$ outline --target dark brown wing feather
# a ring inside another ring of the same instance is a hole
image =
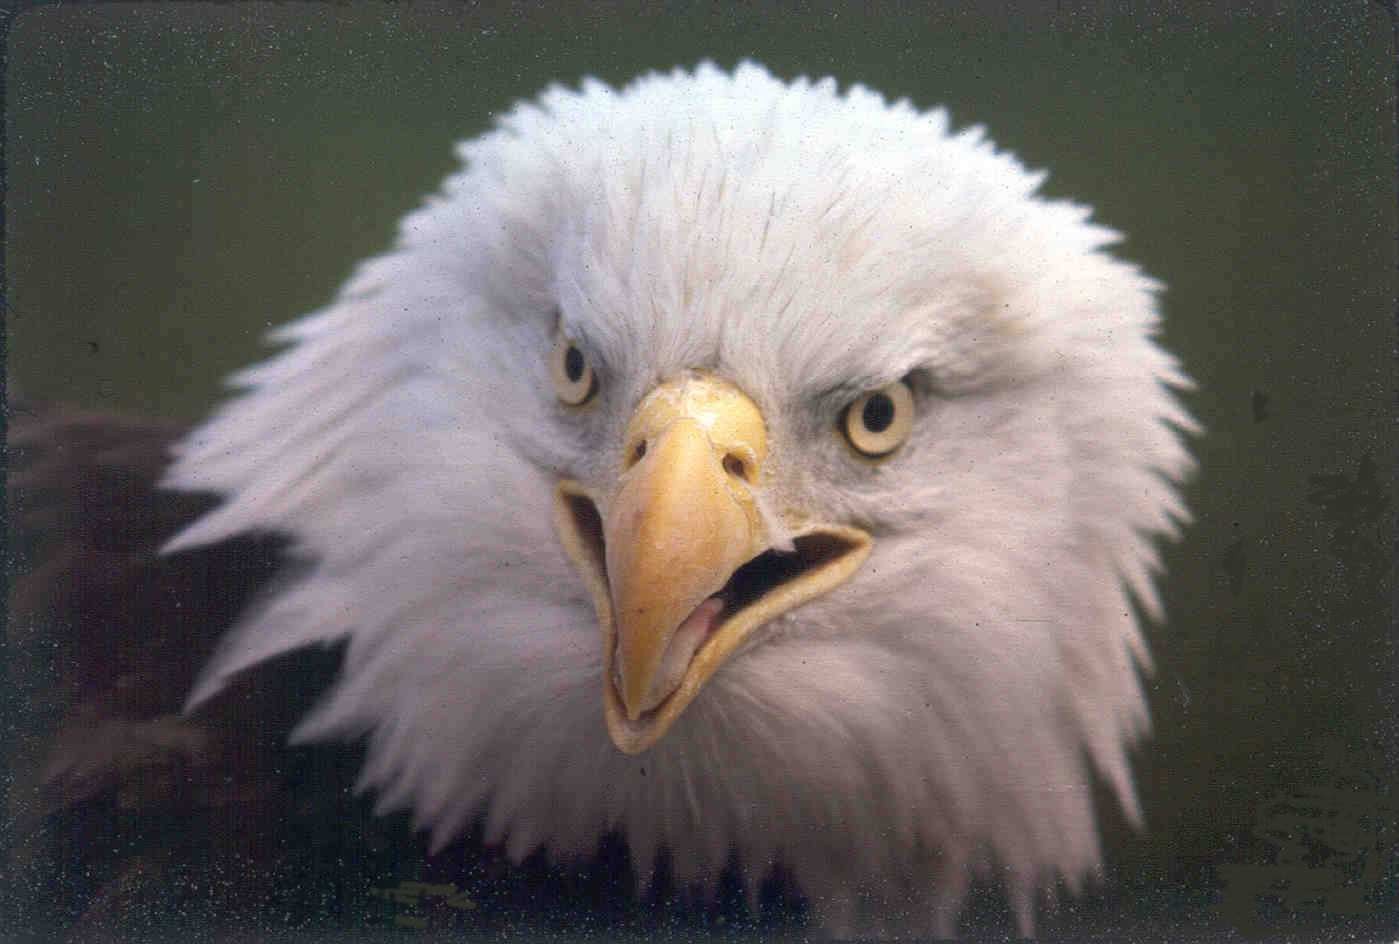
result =
[[[16,909],[32,923],[56,924],[87,940],[119,915],[160,908],[169,900],[180,843],[198,834],[202,845],[194,859],[225,879],[241,875],[255,885],[266,872],[261,830],[283,801],[275,770],[279,712],[264,686],[251,679],[192,719],[178,714],[196,671],[252,594],[278,569],[280,542],[270,537],[237,540],[204,552],[161,558],[156,551],[163,541],[212,504],[209,498],[163,492],[155,487],[179,428],[171,424],[55,407],[11,406],[8,431],[9,675],[13,727],[10,866],[29,880],[10,884]],[[234,896],[210,897],[210,903],[235,902],[257,889],[238,887]],[[219,817],[236,817],[239,829],[214,828]],[[188,868],[177,879],[188,884]]]

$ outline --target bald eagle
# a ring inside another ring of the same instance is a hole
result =
[[[829,932],[955,933],[963,897],[976,874],[996,875],[1026,932],[1042,891],[1077,886],[1101,864],[1091,784],[1100,777],[1133,822],[1140,818],[1126,751],[1149,727],[1139,674],[1149,664],[1137,613],[1159,619],[1154,542],[1187,519],[1176,488],[1192,465],[1183,437],[1196,427],[1174,394],[1190,382],[1156,341],[1158,283],[1105,250],[1119,238],[1078,205],[1039,196],[1043,176],[946,118],[835,80],[783,82],[755,64],[644,76],[619,90],[597,81],[549,89],[458,149],[464,167],[404,220],[392,250],[362,264],[328,307],[275,333],[284,350],[234,378],[240,394],[178,443],[163,486],[223,498],[164,547],[170,553],[257,532],[285,534],[303,567],[256,603],[222,641],[188,697],[193,712],[253,665],[313,644],[345,644],[338,680],[293,732],[296,740],[366,738],[360,788],[373,790],[380,812],[406,809],[439,847],[476,821],[517,860],[543,849],[560,861],[589,855],[608,830],[624,836],[643,882],[663,853],[678,883],[708,887],[736,855],[750,892],[772,866],[787,869]]]

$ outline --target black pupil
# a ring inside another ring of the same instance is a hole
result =
[[[892,401],[886,394],[878,393],[871,396],[866,402],[862,412],[862,421],[867,430],[873,433],[880,433],[889,428],[893,421],[895,408]]]
[[[585,367],[584,359],[581,353],[576,347],[570,346],[565,353],[564,366],[565,374],[570,382],[577,383],[583,375]]]

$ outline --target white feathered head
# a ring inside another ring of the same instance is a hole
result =
[[[558,857],[590,855],[604,831],[622,830],[643,879],[663,847],[681,883],[712,881],[736,852],[752,889],[774,862],[789,868],[832,929],[860,927],[859,901],[906,929],[950,930],[971,869],[996,866],[1026,923],[1034,892],[1062,880],[1073,886],[1100,861],[1090,782],[1104,777],[1132,819],[1138,816],[1125,751],[1148,725],[1137,669],[1147,661],[1131,599],[1155,616],[1153,540],[1186,516],[1173,486],[1192,464],[1179,436],[1193,426],[1168,389],[1186,381],[1155,342],[1157,283],[1103,250],[1118,238],[1080,207],[1035,196],[1042,179],[984,141],[980,128],[949,134],[946,117],[831,81],[782,83],[756,65],[647,76],[620,90],[589,80],[577,91],[554,87],[459,149],[465,167],[404,221],[394,248],[362,265],[330,306],[276,334],[291,347],[235,379],[244,392],[180,445],[167,485],[224,494],[227,501],[172,541],[174,551],[255,529],[287,533],[310,564],[227,637],[190,699],[196,706],[254,663],[316,642],[348,641],[339,682],[298,730],[298,738],[369,737],[361,786],[377,789],[382,810],[410,807],[440,846],[478,816],[516,859],[544,845]]]

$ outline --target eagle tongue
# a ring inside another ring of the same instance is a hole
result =
[[[695,653],[713,631],[724,606],[723,600],[717,596],[711,596],[699,604],[674,632],[643,703],[643,711],[651,711],[674,691],[683,679]]]

